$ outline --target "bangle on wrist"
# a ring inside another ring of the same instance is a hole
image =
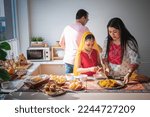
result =
[[[128,71],[128,74],[131,74],[132,70],[130,68]]]
[[[88,68],[88,72],[91,72],[91,68]]]
[[[109,68],[106,68],[105,71],[108,72],[109,72]]]

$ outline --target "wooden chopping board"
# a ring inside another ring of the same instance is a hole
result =
[[[26,69],[30,68],[33,64],[34,63],[28,63],[27,65],[23,65],[19,66],[16,67],[17,71],[19,69]]]

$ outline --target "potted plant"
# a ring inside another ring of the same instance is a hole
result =
[[[38,44],[42,45],[44,40],[45,39],[41,37],[37,37],[37,40]]]
[[[7,54],[6,50],[7,51],[11,49],[11,48],[8,42],[0,42],[0,63],[2,63],[2,62],[6,60]],[[4,69],[2,65],[3,64],[0,64],[0,79],[5,80],[5,81],[10,79],[10,76],[8,72],[6,72],[8,71]]]
[[[37,37],[32,37],[31,40],[31,46],[33,44],[37,44]]]

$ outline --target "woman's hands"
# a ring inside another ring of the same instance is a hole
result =
[[[133,70],[129,69],[128,72],[124,78],[124,82],[126,85],[129,81],[129,77],[130,78],[133,72]]]
[[[104,69],[104,74],[105,72],[106,76],[109,76],[110,68],[109,69],[108,67]]]
[[[124,78],[124,81],[123,81],[126,85],[129,81],[130,73],[127,73]]]

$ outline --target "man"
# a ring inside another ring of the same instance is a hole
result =
[[[74,62],[76,53],[81,39],[84,32],[89,31],[89,29],[85,26],[89,19],[88,18],[88,12],[86,10],[82,9],[81,9],[77,11],[76,16],[76,22],[72,24],[65,27],[60,39],[60,42],[59,43],[62,48],[64,48],[65,52],[64,59],[66,71],[66,73],[73,73]]]

